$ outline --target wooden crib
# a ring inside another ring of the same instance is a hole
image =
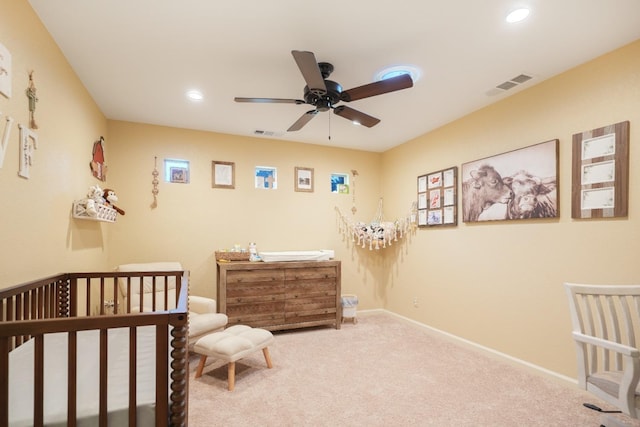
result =
[[[186,426],[188,407],[188,274],[182,271],[156,272],[111,272],[65,273],[0,290],[0,426],[28,425],[165,426]],[[143,307],[132,307],[120,297],[119,287],[143,286],[144,276],[151,276],[154,290],[163,290],[168,282],[175,279],[176,307],[168,307],[167,292],[164,299],[153,297],[153,311],[141,313]]]

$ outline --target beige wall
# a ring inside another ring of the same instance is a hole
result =
[[[390,207],[400,210],[405,200],[416,196],[416,176],[493,155],[557,138],[559,142],[559,198],[560,220],[526,220],[496,223],[465,224],[460,221],[456,228],[419,230],[403,256],[389,256],[390,268],[386,275],[385,307],[389,310],[570,377],[575,377],[575,352],[570,339],[570,323],[567,301],[562,286],[563,281],[618,283],[638,282],[637,255],[640,251],[639,173],[640,153],[634,146],[640,139],[640,41],[572,70],[389,151],[382,156],[383,194]],[[629,218],[602,220],[571,220],[571,151],[573,134],[627,120],[631,121]],[[418,308],[413,307],[413,297],[418,297]]]
[[[561,287],[563,281],[628,283],[638,280],[634,256],[639,250],[638,169],[640,158],[632,143],[638,140],[640,85],[640,42],[627,46],[382,154],[105,120],[26,1],[5,2],[0,19],[0,41],[13,53],[13,98],[0,97],[0,127],[6,114],[26,125],[28,118],[26,89],[29,70],[34,69],[39,98],[37,113],[39,143],[30,180],[18,177],[18,131],[14,127],[0,175],[1,212],[0,287],[63,271],[111,268],[119,263],[179,259],[192,273],[194,293],[214,296],[215,268],[213,251],[239,243],[257,242],[259,250],[332,249],[343,263],[343,291],[360,295],[360,309],[383,308],[570,377],[576,374],[566,298]],[[383,196],[386,219],[404,216],[416,195],[416,176],[555,138],[560,139],[560,220],[524,221],[469,225],[461,222],[456,228],[420,230],[383,251],[361,250],[339,234],[335,205],[349,215],[353,195],[329,194],[329,173],[358,171],[355,219],[367,221],[374,216],[379,196]],[[631,121],[630,200],[628,219],[577,221],[570,218],[571,134],[625,120]],[[70,214],[72,200],[82,197],[95,181],[88,168],[93,140],[104,134],[110,180],[104,185],[116,189],[126,215],[113,224],[74,220]],[[156,156],[161,170],[163,158],[179,158],[191,161],[191,184],[160,183],[157,208],[152,209],[152,173]],[[236,163],[236,190],[211,189],[211,160],[232,161]],[[273,191],[253,189],[253,168],[257,165],[278,167],[278,189]],[[294,166],[315,168],[315,193],[293,192]]]
[[[0,41],[11,53],[13,74],[11,99],[0,95],[0,138],[5,127],[7,116],[13,117],[14,121],[0,174],[0,192],[2,199],[0,213],[0,288],[68,270],[94,270],[104,267],[108,228],[103,224],[74,221],[71,217],[72,200],[85,196],[89,187],[96,182],[89,171],[93,141],[101,135],[106,136],[107,122],[29,5],[27,1],[4,1],[0,15]],[[19,137],[18,124],[27,125],[29,120],[28,100],[25,94],[29,70],[34,70],[34,79],[39,99],[35,114],[38,142],[29,179],[19,177]]]
[[[343,261],[343,290],[361,295],[363,306],[370,308],[384,306],[384,301],[374,291],[382,258],[358,251],[338,233],[336,206],[351,216],[352,194],[330,194],[330,174],[358,171],[356,198],[358,214],[367,220],[374,216],[380,189],[380,154],[264,139],[251,138],[123,122],[109,121],[109,128],[113,186],[126,213],[113,227],[110,236],[109,264],[113,266],[125,262],[143,262],[155,260],[179,260],[192,274],[192,292],[208,296],[215,296],[215,250],[232,247],[236,242],[246,248],[249,242],[256,242],[259,251],[334,249],[337,258]],[[152,208],[152,173],[156,156],[161,176],[164,158],[190,161],[191,178],[189,184],[167,183],[161,177],[156,208]],[[235,162],[236,189],[212,188],[212,160]],[[254,189],[253,175],[255,166],[277,167],[278,182],[275,190]],[[294,170],[296,166],[314,168],[315,192],[294,192]]]

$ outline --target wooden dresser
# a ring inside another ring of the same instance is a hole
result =
[[[217,306],[219,312],[227,314],[229,321],[228,325],[242,324],[272,330],[292,329],[324,325],[330,325],[340,330],[341,320],[341,261],[305,261],[302,262],[217,262]]]

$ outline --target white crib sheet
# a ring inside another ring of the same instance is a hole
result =
[[[68,339],[66,333],[45,334],[44,345],[44,412],[45,426],[66,426],[67,394],[67,367]],[[99,330],[78,332],[77,346],[78,350],[77,365],[77,410],[78,426],[97,426],[99,406]],[[108,396],[109,426],[120,426],[128,424],[128,401],[129,329],[121,328],[108,330]],[[33,426],[33,393],[34,339],[10,352],[9,364],[9,414],[10,426]],[[137,380],[138,426],[155,426],[155,328],[151,326],[137,328]]]

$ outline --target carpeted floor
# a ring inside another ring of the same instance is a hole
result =
[[[199,358],[193,354],[190,360],[189,423],[190,427],[211,426],[480,426],[599,426],[599,414],[583,407],[583,402],[591,402],[609,410],[608,406],[570,383],[545,376],[451,341],[404,319],[383,312],[358,314],[358,324],[345,323],[340,330],[325,328],[274,333],[276,341],[270,348],[274,369],[267,368],[261,351],[237,362],[236,385],[234,392],[227,391],[227,369],[218,361],[210,361],[201,379],[192,378]]]

